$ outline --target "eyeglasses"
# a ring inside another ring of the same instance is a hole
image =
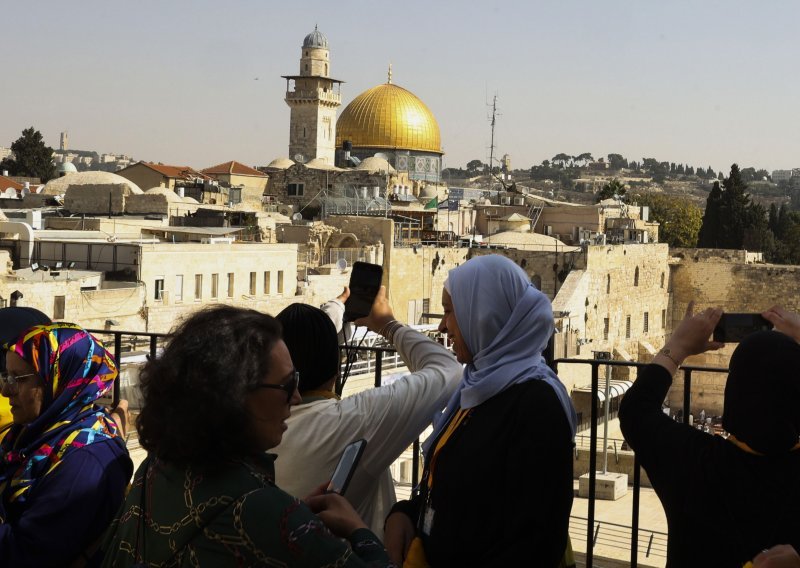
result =
[[[286,392],[287,396],[287,403],[290,401],[295,391],[298,387],[300,374],[296,369],[292,374],[292,378],[287,382],[283,384],[275,384],[261,383],[253,387],[253,390],[260,388],[278,389]]]
[[[35,373],[30,373],[21,375],[17,375],[12,373],[0,372],[0,387],[7,387],[15,389],[19,386],[23,379],[38,375]]]

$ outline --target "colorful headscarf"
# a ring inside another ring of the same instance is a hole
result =
[[[14,424],[0,444],[0,493],[3,497],[3,504],[16,501],[23,502],[28,491],[56,468],[70,452],[93,443],[113,439],[124,446],[124,441],[118,436],[116,425],[106,412],[93,403],[111,389],[118,372],[112,356],[99,341],[82,328],[73,324],[58,323],[51,325],[33,327],[14,342],[4,347],[19,356],[34,368],[44,384],[44,395],[40,415],[28,425]]]
[[[510,259],[499,255],[487,255],[473,258],[460,266],[449,271],[445,288],[451,297],[458,326],[474,360],[465,366],[461,384],[448,403],[445,413],[434,419],[434,433],[428,440],[433,440],[444,427],[456,408],[473,408],[514,385],[533,380],[543,380],[553,388],[562,406],[574,437],[577,423],[575,411],[565,387],[546,363],[542,355],[553,332],[554,324],[551,304],[548,298],[532,285],[526,273]]]

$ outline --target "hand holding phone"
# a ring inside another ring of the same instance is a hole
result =
[[[375,298],[381,285],[383,268],[379,265],[360,262],[355,262],[352,269],[349,286],[350,293],[345,303],[344,321],[352,321],[367,316],[370,312]]]
[[[330,493],[344,494],[348,486],[354,472],[355,468],[359,461],[366,445],[366,440],[360,439],[351,443],[346,446],[334,471],[326,491]]]
[[[760,331],[767,331],[772,329],[772,324],[759,314],[753,313],[723,313],[713,333],[713,340],[725,343],[738,343],[751,334]]]

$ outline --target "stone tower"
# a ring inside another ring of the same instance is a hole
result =
[[[286,101],[291,110],[290,123],[289,157],[295,161],[307,162],[315,158],[330,165],[334,165],[336,129],[336,112],[341,103],[340,85],[342,81],[330,78],[330,65],[328,40],[315,26],[315,30],[304,38],[301,54],[299,75],[282,77],[287,80]]]

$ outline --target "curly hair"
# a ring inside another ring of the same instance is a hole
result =
[[[140,387],[143,399],[143,406],[137,422],[140,443],[151,454],[167,462],[183,465],[212,466],[252,453],[254,442],[249,432],[248,415],[244,406],[247,393],[269,373],[270,353],[283,334],[280,323],[273,317],[253,310],[224,306],[200,310],[178,326],[162,355],[147,362],[140,375]]]

